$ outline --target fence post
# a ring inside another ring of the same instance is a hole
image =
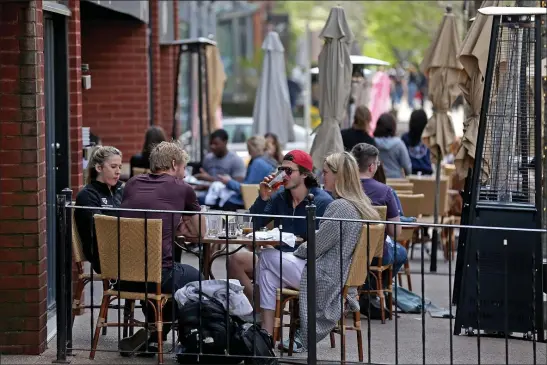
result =
[[[306,207],[307,235],[307,285],[308,294],[307,298],[308,328],[308,355],[307,364],[314,365],[317,363],[316,343],[316,264],[315,258],[316,254],[316,223],[316,207],[314,203],[314,195],[309,193],[308,198],[309,203]]]
[[[66,267],[65,263],[66,254],[65,250],[66,246],[65,242],[66,238],[65,232],[66,232],[66,194],[56,194],[57,212],[57,225],[56,230],[57,234],[56,251],[57,266],[56,285],[56,306],[57,346],[56,363],[68,363],[67,358],[67,313],[65,293],[66,289]]]
[[[72,355],[72,346],[73,310],[72,306],[73,302],[73,275],[72,230],[72,210],[65,208],[65,228],[63,234],[65,234],[65,256],[64,260],[65,270],[65,278],[66,282],[65,287],[65,298],[67,318],[67,334],[66,343],[67,355]],[[66,188],[61,192],[66,196],[65,204],[72,205],[73,190]]]

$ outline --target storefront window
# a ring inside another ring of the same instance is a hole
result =
[[[234,43],[233,24],[231,19],[229,20],[220,21],[217,25],[217,43],[221,56],[227,80],[226,81],[224,92],[229,94],[234,92],[234,85],[235,87],[234,79],[236,71],[235,69],[236,65],[236,59],[234,55]]]

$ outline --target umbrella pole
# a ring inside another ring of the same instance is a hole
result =
[[[441,154],[440,147],[437,156],[435,175],[436,181],[435,187],[434,210],[434,224],[439,224],[439,216],[440,194],[440,185],[441,163],[440,158]],[[437,253],[439,238],[439,229],[436,227],[434,227],[432,236],[431,257],[430,268],[430,272],[437,272]]]

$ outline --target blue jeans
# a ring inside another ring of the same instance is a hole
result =
[[[409,83],[408,86],[408,104],[411,109],[414,109],[415,105],[415,100],[416,94],[418,90],[417,85],[414,83]]]
[[[387,239],[384,243],[384,248],[382,264],[385,265],[393,264],[392,278],[383,277],[385,287],[387,284],[387,280],[391,280],[397,274],[401,268],[407,261],[407,252],[405,248],[398,243],[394,244],[391,239]],[[371,287],[373,288],[377,288],[376,279],[373,275],[368,275],[367,280],[364,284],[363,289],[368,291]],[[378,259],[374,258],[372,261],[372,266],[378,265]]]

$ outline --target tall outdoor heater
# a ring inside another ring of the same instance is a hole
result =
[[[541,163],[533,163],[534,156],[541,162],[542,147],[541,104],[541,16],[547,12],[544,8],[522,8],[492,7],[479,9],[482,14],[493,16],[493,20],[474,166],[470,185],[466,184],[468,199],[468,225],[473,226],[506,227],[532,230],[541,228],[542,209],[541,192]],[[506,230],[466,229],[461,276],[455,328],[455,334],[460,334],[463,329],[468,335],[480,330],[489,333],[520,333],[531,339],[535,332],[539,341],[544,341],[542,302],[542,260],[541,233],[532,231]],[[486,175],[480,171],[490,171]]]
[[[207,56],[206,47],[211,46],[216,47],[216,42],[207,38],[198,38],[175,41],[169,44],[179,46],[177,65],[177,73],[174,91],[174,108],[172,133],[173,138],[177,138],[175,131],[176,131],[178,123],[179,101],[179,89],[182,75],[181,68],[181,60],[183,53],[189,53],[192,57],[197,54],[197,89],[198,125],[194,125],[194,118],[193,105],[190,105],[189,112],[189,116],[191,133],[191,144],[189,150],[191,164],[199,166],[203,161],[204,156],[207,150],[207,143],[206,139],[211,134],[209,108],[208,91],[211,81],[207,72]]]

